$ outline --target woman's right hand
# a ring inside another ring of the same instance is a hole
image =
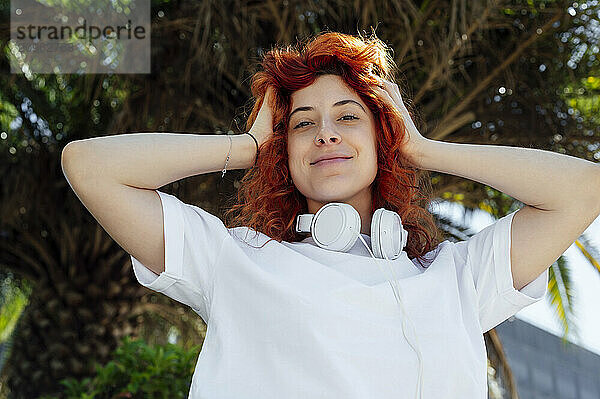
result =
[[[256,138],[260,147],[273,133],[273,113],[270,104],[274,95],[272,86],[269,86],[266,91],[264,99],[256,118],[249,132]]]

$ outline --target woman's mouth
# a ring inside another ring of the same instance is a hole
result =
[[[312,166],[323,166],[340,164],[351,159],[352,158],[347,158],[337,157],[339,158],[334,158],[322,160],[317,162]]]

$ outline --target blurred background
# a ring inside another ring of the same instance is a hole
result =
[[[402,98],[416,110],[415,122],[421,133],[428,138],[459,143],[492,144],[535,148],[567,154],[595,162],[600,161],[600,64],[599,58],[600,8],[598,1],[468,0],[387,0],[151,1],[151,74],[36,74],[25,64],[19,65],[21,73],[11,73],[10,61],[18,58],[10,39],[10,1],[0,0],[1,28],[0,83],[0,398],[47,398],[186,397],[207,326],[192,310],[136,283],[128,254],[107,234],[77,198],[62,174],[59,155],[68,142],[85,138],[135,132],[185,132],[201,134],[241,134],[253,102],[248,85],[262,54],[276,44],[289,44],[326,29],[352,34],[374,32],[394,50],[394,59],[400,69],[398,84],[407,95]],[[485,335],[489,361],[488,382],[490,398],[600,398],[600,223],[598,219],[551,267],[547,299],[527,308]],[[492,188],[460,177],[431,172],[438,205],[432,211],[449,240],[462,240],[524,204]],[[245,171],[231,170],[221,182],[220,172],[182,179],[160,189],[220,216]],[[38,1],[50,9],[109,6],[126,13],[131,1]]]

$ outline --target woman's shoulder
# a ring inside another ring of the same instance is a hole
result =
[[[229,233],[234,240],[238,242],[247,244],[253,246],[262,246],[272,238],[269,236],[248,226],[237,226],[228,228]]]

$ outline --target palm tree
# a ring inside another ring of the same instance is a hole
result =
[[[343,1],[238,1],[217,2],[152,2],[152,73],[148,75],[35,75],[0,75],[0,127],[8,136],[0,141],[0,172],[4,179],[0,193],[0,266],[26,278],[34,285],[27,305],[14,331],[11,353],[4,370],[13,397],[34,397],[59,391],[58,381],[66,376],[83,377],[93,373],[93,361],[103,362],[123,335],[148,333],[149,323],[157,323],[163,333],[157,340],[165,340],[167,325],[176,325],[186,342],[201,339],[204,325],[197,325],[195,314],[165,298],[148,291],[134,281],[128,255],[107,235],[69,189],[60,169],[60,151],[68,140],[138,131],[224,132],[242,127],[250,95],[247,83],[262,52],[275,42],[286,43],[326,28],[349,33],[377,25],[377,34],[395,50],[394,57],[401,70],[400,85],[423,135],[437,140],[526,146],[571,153],[590,160],[595,156],[588,144],[597,141],[598,127],[589,106],[578,104],[589,113],[574,113],[568,93],[555,88],[576,87],[598,64],[580,61],[575,69],[568,65],[582,21],[567,13],[568,3],[557,1],[533,6],[515,5],[508,1],[376,1],[351,3]],[[515,200],[484,185],[454,176],[432,173],[432,183],[439,198],[464,205],[465,214],[481,208],[498,218],[520,205]],[[198,176],[170,184],[165,190],[220,216],[220,203],[232,193],[243,172],[234,170],[220,187],[214,174]],[[566,332],[572,327],[570,289],[567,263],[561,259],[551,270],[550,294]],[[515,386],[497,334],[492,330],[486,334],[489,359],[499,381],[515,397]],[[466,229],[440,217],[439,222],[449,237]],[[39,134],[40,124],[31,122],[32,112],[48,123],[50,135]],[[583,238],[577,242],[587,254],[595,253]],[[593,88],[585,88],[585,95],[593,95]],[[8,7],[5,1],[2,11],[6,17]],[[565,43],[563,32],[572,32]]]

